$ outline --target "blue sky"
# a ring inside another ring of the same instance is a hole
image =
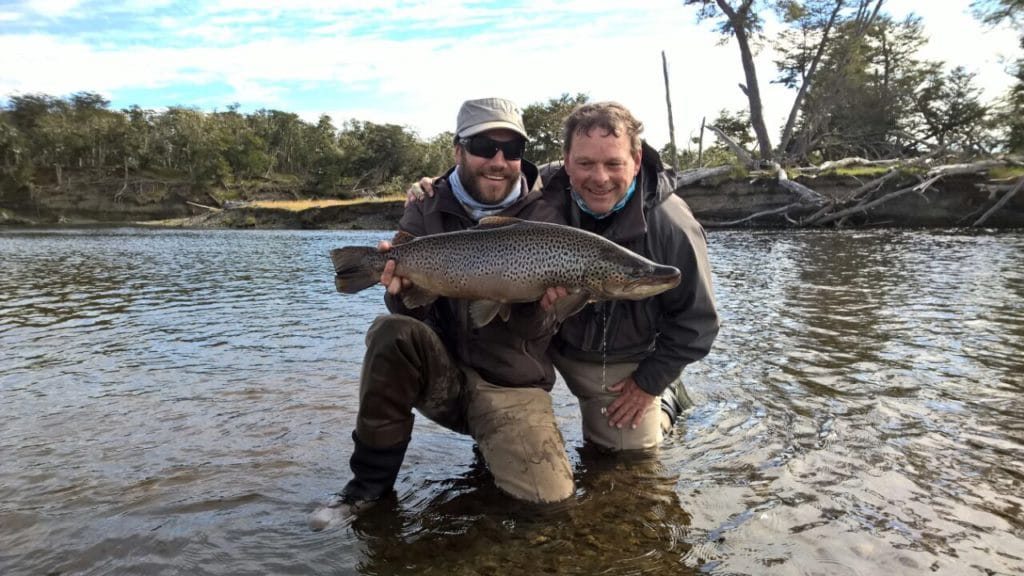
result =
[[[77,91],[100,92],[118,109],[135,104],[156,109],[179,104],[213,111],[237,102],[245,112],[268,107],[297,113],[311,122],[326,112],[338,127],[348,118],[406,125],[425,137],[453,128],[458,105],[467,98],[500,95],[526,105],[568,93],[586,92],[593,100],[620,100],[645,122],[647,139],[658,147],[669,140],[660,52],[668,56],[677,141],[696,133],[702,116],[715,117],[721,108],[736,110],[746,106],[737,84],[744,80],[735,43],[720,45],[710,23],[696,23],[694,9],[682,6],[682,0],[599,0],[405,1],[227,0],[203,2],[164,0],[0,0],[0,96],[40,92],[62,97]],[[931,41],[924,55],[977,72],[979,84],[994,98],[1010,84],[1004,62],[1018,51],[1016,36],[1010,29],[984,29],[968,15],[969,0],[888,0],[885,9],[898,18],[912,10],[923,17]],[[768,121],[781,125],[788,112],[793,94],[768,82],[775,76],[770,48],[757,58]]]

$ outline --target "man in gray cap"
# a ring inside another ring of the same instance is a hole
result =
[[[353,477],[331,501],[310,516],[310,527],[317,530],[392,493],[413,429],[414,409],[444,427],[474,437],[499,489],[516,498],[532,502],[553,502],[568,498],[574,491],[572,472],[554,416],[550,394],[556,375],[546,351],[557,327],[554,315],[537,303],[514,304],[508,321],[495,321],[475,330],[471,325],[467,301],[442,298],[427,306],[408,309],[397,295],[408,286],[408,280],[394,276],[391,262],[380,279],[387,287],[385,302],[391,314],[378,317],[368,330],[360,386],[360,400],[350,463]],[[523,159],[527,138],[519,108],[507,99],[487,98],[464,102],[458,114],[454,148],[455,167],[432,182],[432,196],[407,205],[393,243],[405,238],[468,229],[488,215],[559,222],[560,215],[550,203],[538,202],[541,196],[536,166]]]

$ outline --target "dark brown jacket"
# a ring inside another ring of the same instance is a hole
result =
[[[644,142],[637,190],[619,213],[599,221],[581,211],[571,197],[569,179],[564,168],[545,168],[545,200],[560,202],[563,217],[570,225],[595,232],[658,263],[676,266],[683,273],[680,286],[654,297],[639,301],[622,300],[590,304],[579,313],[565,320],[554,344],[563,355],[587,361],[639,361],[634,377],[639,387],[651,394],[658,395],[680,375],[686,365],[699,360],[708,353],[720,327],[712,291],[705,232],[682,199],[675,194],[675,172],[664,168],[656,151]]]
[[[440,298],[429,306],[412,309],[405,308],[400,299],[386,296],[386,303],[390,311],[415,317],[430,325],[440,336],[448,349],[459,362],[479,372],[484,379],[496,385],[515,387],[539,387],[550,391],[555,379],[554,369],[546,353],[557,326],[552,315],[545,313],[537,303],[514,304],[508,323],[497,318],[482,328],[471,327],[467,300]],[[475,224],[452,193],[448,180],[455,168],[433,182],[433,196],[409,203],[399,223],[399,231],[418,236],[469,229]],[[528,191],[521,200],[503,211],[500,215],[532,220],[557,221],[560,215],[551,204],[538,202],[541,196],[536,166],[524,160],[522,166],[524,189]]]

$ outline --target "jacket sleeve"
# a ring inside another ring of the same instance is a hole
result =
[[[654,351],[641,361],[633,376],[640,388],[653,395],[661,394],[670,383],[679,377],[686,365],[698,361],[707,355],[719,331],[719,320],[713,295],[705,232],[681,199],[674,197],[667,200],[652,212],[649,224],[653,253],[657,262],[674,265],[681,270],[682,278],[679,286],[656,297],[658,301],[659,316],[656,322],[657,332]]]

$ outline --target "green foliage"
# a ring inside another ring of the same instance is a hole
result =
[[[1012,73],[1015,81],[1001,103],[997,106],[992,119],[995,128],[999,133],[1001,149],[1018,154],[1024,154],[1024,55],[1021,55],[1014,64]],[[1024,0],[976,0],[971,4],[976,16],[986,23],[992,25],[1008,23],[1015,27],[1020,33],[1020,46],[1022,54],[1024,54]]]
[[[560,97],[550,99],[545,103],[535,103],[528,106],[523,110],[523,119],[525,128],[530,140],[526,155],[531,161],[539,165],[561,159],[563,155],[563,142],[562,125],[565,118],[577,107],[589,101],[589,97],[581,92],[572,97],[567,93],[563,93]]]
[[[986,23],[995,25],[1008,21],[1019,27],[1024,27],[1024,0],[974,0],[971,5],[976,15]]]
[[[719,116],[710,124],[716,127],[734,141],[745,149],[749,149],[756,141],[750,130],[750,125],[749,114],[744,111],[736,111],[732,113],[724,109],[719,111]],[[719,143],[718,146],[724,147],[724,144]]]
[[[935,142],[939,147],[947,148],[951,147],[962,150],[976,150],[981,139],[978,133],[988,112],[988,108],[980,103],[980,90],[973,85],[974,74],[969,73],[962,67],[957,67],[946,75],[937,74],[927,79],[924,85],[916,94],[917,110],[921,120],[917,125],[920,139]]]
[[[710,130],[705,130],[703,141],[703,149],[699,150],[701,142],[699,136],[692,137],[690,141],[693,147],[680,151],[678,163],[682,169],[694,168],[707,166],[734,165],[742,164],[733,151]],[[732,112],[722,109],[714,120],[707,122],[709,126],[714,126],[739,145],[749,151],[756,141],[751,131],[751,125],[748,114],[743,110]],[[662,148],[662,160],[668,158],[667,154],[670,150],[670,144]]]
[[[98,94],[81,92],[62,99],[43,94],[11,95],[6,106],[0,106],[0,198],[10,202],[15,191],[32,191],[34,184],[63,184],[67,170],[85,170],[97,178],[120,176],[127,180],[138,174],[169,180],[185,180],[197,189],[221,186],[225,199],[240,194],[233,182],[248,190],[261,188],[250,182],[263,181],[266,189],[279,189],[281,179],[290,179],[315,196],[350,197],[379,194],[381,189],[396,189],[425,174],[441,174],[452,162],[452,134],[447,132],[425,141],[403,126],[349,120],[339,132],[328,115],[321,116],[315,125],[290,112],[263,109],[244,115],[235,104],[222,111],[204,112],[194,108],[174,106],[160,113],[135,106],[119,111],[108,110],[109,102]]]
[[[794,158],[828,160],[851,156],[878,158],[916,154],[921,138],[913,138],[922,117],[918,107],[930,102],[935,120],[943,113],[937,110],[954,108],[936,100],[950,95],[938,88],[928,94],[920,95],[921,87],[929,83],[937,88],[943,81],[939,63],[920,60],[916,55],[925,40],[920,19],[912,15],[900,23],[882,15],[861,36],[847,28],[854,25],[846,22],[840,24],[825,50],[814,84],[803,103],[795,137],[787,154]],[[783,71],[799,69],[803,48],[791,46],[782,48],[784,58],[780,66]]]
[[[763,20],[760,15],[763,11],[774,10],[780,13],[785,14],[796,8],[792,2],[788,2],[776,0],[772,1],[742,0],[743,1],[724,2],[734,14],[740,14],[741,18],[734,22],[731,18],[724,18],[718,24],[718,32],[726,37],[733,35],[738,23],[746,34],[751,35],[759,34],[763,27]],[[698,7],[697,17],[699,21],[714,19],[719,16],[721,8],[715,0],[684,0],[683,5]]]
[[[1006,142],[1006,150],[1018,154],[1024,154],[1024,58],[1019,58],[1016,64],[1016,82],[1007,97],[1007,104],[1004,124],[1008,130]],[[1024,50],[1024,37],[1021,43]]]

